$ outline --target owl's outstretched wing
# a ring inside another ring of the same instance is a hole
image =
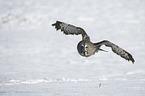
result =
[[[56,30],[60,30],[59,29],[64,32],[65,35],[70,35],[68,34],[75,35],[73,34],[77,35],[82,34],[82,39],[85,40],[90,40],[89,36],[88,36],[84,30],[85,29],[83,29],[79,27],[74,26],[70,24],[64,23],[65,22],[55,21],[57,22],[51,25],[54,26],[55,26]]]
[[[123,58],[129,61],[132,61],[133,64],[135,61],[130,53],[129,53],[118,46],[114,44],[109,41],[105,40],[102,41],[97,43],[95,43],[93,44],[97,46],[96,47],[100,48],[103,44],[104,45],[108,47],[111,47],[113,52],[117,54],[118,55],[119,55]]]

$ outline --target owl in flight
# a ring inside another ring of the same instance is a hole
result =
[[[81,56],[88,57],[94,54],[99,51],[103,51],[108,52],[100,48],[103,45],[107,46],[105,47],[110,47],[115,54],[116,52],[116,54],[121,56],[123,58],[129,61],[132,61],[133,64],[135,61],[130,53],[129,53],[115,44],[107,40],[104,40],[100,42],[94,43],[93,44],[90,40],[90,38],[85,31],[85,30],[79,27],[73,26],[73,25],[58,21],[55,21],[57,22],[51,25],[54,26],[55,26],[56,30],[60,30],[59,29],[66,35],[77,35],[82,34],[82,40],[78,43],[77,48],[78,52]]]

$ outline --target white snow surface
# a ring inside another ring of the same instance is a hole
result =
[[[0,73],[0,96],[145,96],[145,55],[144,51],[145,47],[145,0],[0,0]],[[57,31],[50,25],[58,20],[81,27],[86,31],[91,38],[91,42],[98,42],[102,40],[108,40],[118,45],[133,55],[135,62],[134,64],[123,59],[119,56],[113,53],[111,49],[104,46],[101,48],[110,52],[99,52],[92,56],[87,58],[80,56],[77,51],[77,44],[81,39],[81,35],[74,36],[69,35],[65,36],[61,31]]]

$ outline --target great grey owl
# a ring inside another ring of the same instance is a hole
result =
[[[54,26],[55,26],[56,30],[60,30],[59,29],[66,35],[72,34],[73,36],[74,34],[77,35],[82,34],[82,40],[78,43],[77,48],[78,52],[81,56],[88,57],[94,54],[99,51],[106,51],[102,49],[99,48],[103,45],[108,46],[106,47],[111,47],[112,51],[118,55],[119,55],[123,58],[129,61],[132,61],[133,64],[135,61],[130,53],[129,53],[123,49],[118,46],[107,40],[104,40],[100,42],[94,43],[93,44],[90,40],[90,38],[84,30],[85,29],[83,29],[79,27],[73,26],[73,25],[58,21],[55,21],[57,22],[51,25]]]

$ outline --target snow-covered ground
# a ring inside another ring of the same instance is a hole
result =
[[[0,73],[0,96],[145,96],[145,55],[144,51],[145,47],[145,0],[73,0],[0,0]],[[118,45],[132,54],[135,60],[134,64],[125,60],[113,53],[110,49],[103,46],[102,48],[110,52],[99,52],[88,58],[82,57],[78,54],[76,46],[81,39],[81,36],[66,36],[59,31],[57,31],[50,25],[58,20],[84,28],[91,38],[92,42],[97,42],[106,39]]]

